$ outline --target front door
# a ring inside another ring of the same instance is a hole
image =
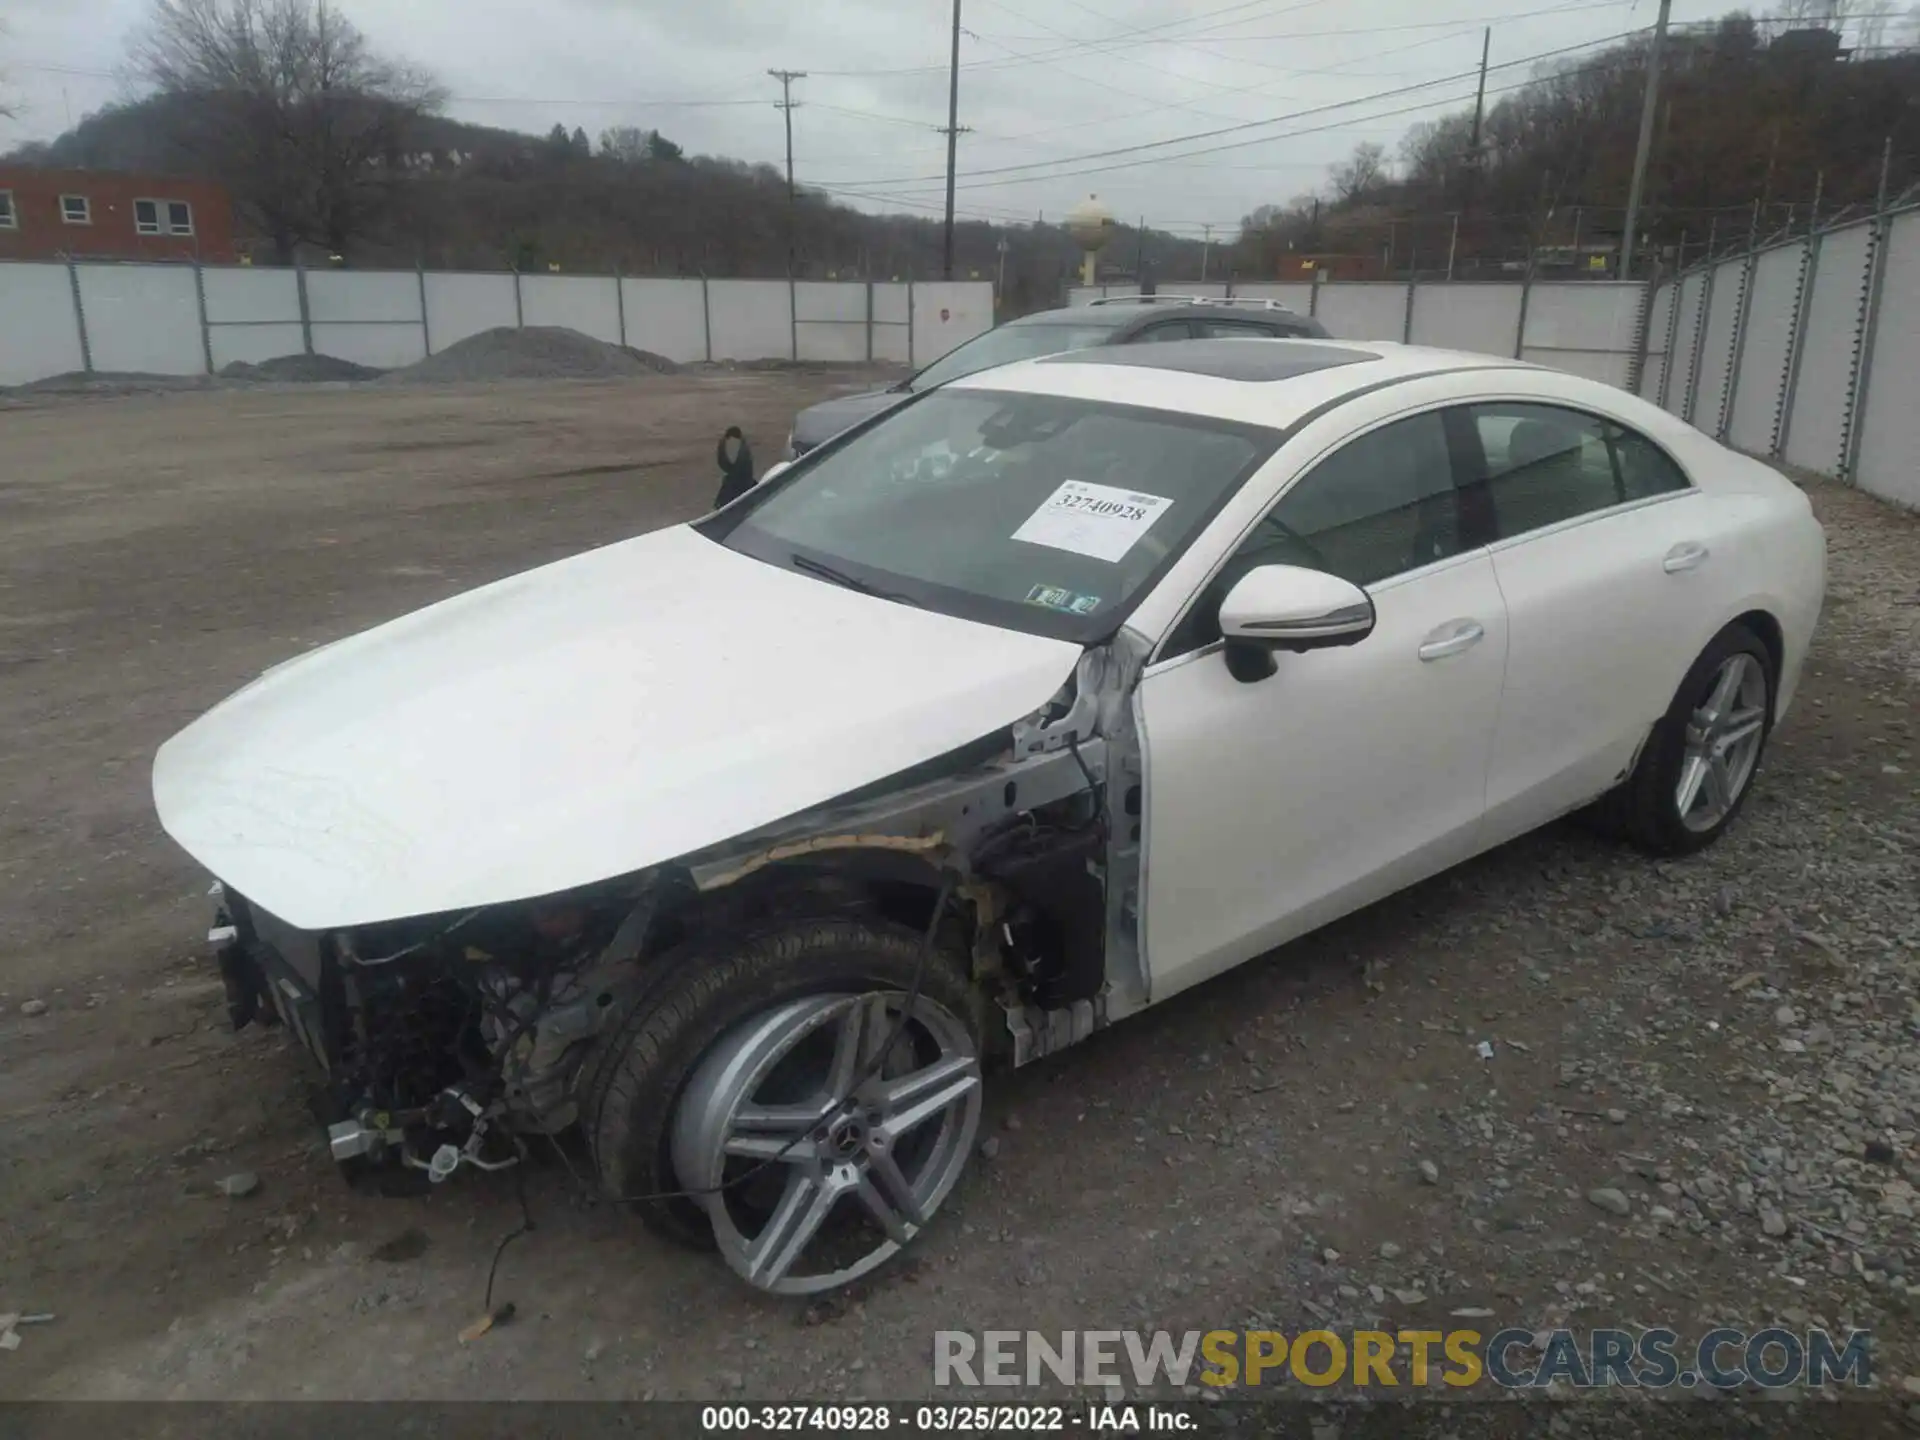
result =
[[[1170,650],[1183,651],[1148,668],[1136,694],[1145,758],[1145,933],[1151,998],[1156,1001],[1471,855],[1477,847],[1507,646],[1506,612],[1488,553],[1463,544],[1446,431],[1436,411],[1375,428],[1332,453],[1292,487],[1244,540]],[[1356,646],[1277,656],[1277,673],[1251,684],[1233,678],[1216,643],[1218,603],[1239,575],[1262,563],[1309,564],[1366,587],[1376,607],[1376,629]]]

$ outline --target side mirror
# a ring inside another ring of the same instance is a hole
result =
[[[780,461],[768,467],[756,483],[762,485],[773,479],[791,467],[792,461]]]
[[[1302,651],[1356,644],[1372,632],[1376,612],[1369,596],[1353,583],[1325,572],[1287,565],[1265,565],[1250,571],[1235,584],[1222,603],[1219,620],[1229,670],[1244,683],[1259,680],[1275,672],[1274,650]]]

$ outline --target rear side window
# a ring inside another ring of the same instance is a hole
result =
[[[1483,493],[1497,538],[1506,539],[1631,502],[1689,488],[1685,475],[1654,443],[1608,419],[1554,406],[1496,402],[1467,408],[1485,465],[1473,482]]]
[[[1160,323],[1148,327],[1135,334],[1129,343],[1147,343],[1176,341],[1192,338],[1193,332],[1188,321],[1181,320]]]

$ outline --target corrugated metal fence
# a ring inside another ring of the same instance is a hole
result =
[[[274,269],[151,263],[0,263],[0,386],[72,372],[213,373],[231,363],[315,352],[382,368],[408,365],[476,333],[495,327],[560,326],[683,362],[772,359],[925,363],[993,325],[992,286],[983,282],[868,283],[455,272]]]
[[[1852,482],[1866,491],[1908,507],[1920,507],[1920,206],[1889,207],[1869,218],[1759,245],[1702,263],[1655,287],[1648,331],[1659,340],[1642,371],[1638,393],[1736,448]]]

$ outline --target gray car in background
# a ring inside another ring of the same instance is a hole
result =
[[[1181,295],[1106,297],[1084,305],[1030,314],[972,338],[896,385],[881,390],[838,397],[810,407],[796,417],[783,459],[796,459],[835,434],[903,402],[913,394],[978,371],[1011,362],[1097,346],[1205,338],[1332,338],[1318,321],[1262,299],[1218,299]]]

